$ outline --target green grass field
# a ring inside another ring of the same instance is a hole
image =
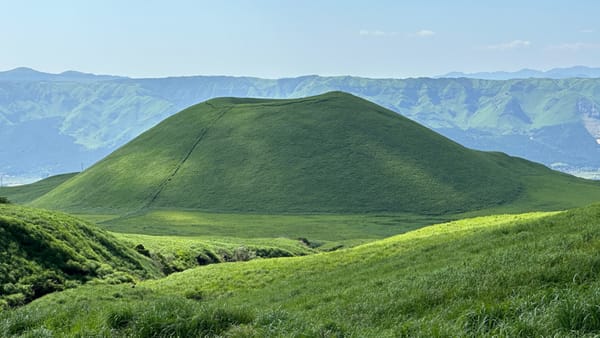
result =
[[[600,256],[599,205],[560,213],[537,213],[480,217],[436,225],[349,249],[307,256],[211,265],[192,269],[157,280],[138,283],[134,289],[128,286],[90,285],[46,296],[26,306],[0,314],[0,334],[4,336],[24,335],[29,336],[190,336],[263,337],[268,336],[379,337],[505,336],[518,337],[541,336],[593,336],[600,333],[600,292]]]
[[[112,232],[135,233],[154,235],[202,236],[215,236],[249,238],[280,237],[295,239],[302,237],[322,241],[367,240],[378,239],[405,232],[423,226],[449,219],[443,216],[426,216],[407,214],[303,214],[270,214],[218,213],[211,213],[189,210],[151,210],[151,211],[103,220],[99,224]],[[91,220],[97,217],[91,216]],[[85,218],[90,216],[81,215]]]

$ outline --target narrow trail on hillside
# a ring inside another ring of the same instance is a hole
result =
[[[211,128],[229,111],[234,107],[231,106],[229,107],[224,107],[221,113],[202,130],[193,144],[189,150],[178,164],[176,165],[171,174],[166,177],[159,185],[157,189],[150,199],[142,208],[143,209],[149,208],[151,204],[155,201],[164,189],[171,180],[178,172],[183,165],[188,159],[200,143]],[[207,102],[204,103],[216,110],[219,109],[212,104]]]

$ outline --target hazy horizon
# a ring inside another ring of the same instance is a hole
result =
[[[346,75],[375,78],[431,77],[453,72],[516,71],[525,68],[542,70],[577,65],[600,67],[600,26],[595,19],[600,3],[591,0],[546,2],[542,1],[511,1],[476,3],[465,1],[446,2],[433,0],[412,3],[384,1],[369,4],[357,1],[307,1],[298,3],[269,0],[220,2],[216,3],[181,0],[165,3],[157,1],[78,1],[61,0],[50,2],[32,0],[5,4],[0,16],[0,29],[11,34],[0,35],[0,43],[8,52],[0,60],[0,69],[7,70],[23,66],[51,73],[73,70],[98,74],[113,74],[137,78],[200,75],[246,76],[266,78],[294,77],[313,74],[324,76]]]
[[[475,74],[496,73],[516,73],[524,71],[545,72],[563,69],[568,69],[580,67],[591,69],[600,69],[600,67],[595,67],[584,65],[570,65],[568,66],[543,69],[523,68],[511,70],[501,69],[494,69],[468,72],[460,70],[453,70],[442,74],[424,75],[420,75],[404,77],[374,77],[346,74],[322,75],[324,74],[302,74],[294,76],[274,77],[265,77],[240,74],[233,75],[219,74],[197,74],[175,75],[166,75],[153,77],[147,76],[129,76],[121,74],[110,74],[91,71],[92,72],[84,72],[77,69],[68,69],[56,71],[48,71],[26,66],[20,66],[8,69],[0,69],[0,73],[4,73],[21,69],[28,69],[37,72],[54,75],[60,75],[70,72],[74,72],[98,76],[108,76],[121,77],[135,79],[158,78],[183,77],[205,76],[208,77],[231,77],[244,78],[244,77],[265,79],[269,80],[274,79],[295,78],[315,76],[322,77],[342,77],[346,76],[373,79],[397,79],[420,78],[435,78],[454,73],[461,73],[467,75]]]

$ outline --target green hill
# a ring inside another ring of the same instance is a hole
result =
[[[109,283],[118,283],[159,276],[158,269],[147,259],[102,230],[88,223],[64,214],[4,204],[0,204],[0,308],[4,305],[20,305],[51,292],[75,286],[93,280],[103,281]]]
[[[412,119],[470,148],[499,151],[549,165],[554,164],[563,169],[600,166],[600,147],[597,142],[600,137],[597,126],[600,120],[598,115],[600,82],[598,78],[542,79],[518,79],[499,81],[460,78],[456,79],[374,79],[345,76],[328,77],[312,76],[273,80],[243,77],[204,76],[154,79],[97,79],[93,81],[79,81],[71,76],[53,82],[43,73],[43,78],[0,80],[0,90],[4,93],[0,102],[0,143],[10,146],[0,148],[0,175],[45,177],[50,174],[79,170],[82,165],[89,166],[167,117],[197,102],[222,96],[278,98],[298,98],[336,90],[348,92],[374,102]]]
[[[228,98],[214,99],[191,107],[169,118],[113,153],[92,167],[33,202],[37,206],[75,211],[90,210],[135,210],[145,208],[190,208],[213,211],[290,213],[295,212],[333,212],[356,213],[380,211],[439,214],[474,210],[505,204],[516,200],[530,188],[523,175],[553,178],[564,184],[571,183],[572,178],[554,172],[540,165],[498,153],[486,153],[467,149],[406,118],[363,99],[341,92],[333,92],[322,95],[294,100],[269,100]],[[581,183],[596,192],[595,198],[600,199],[598,183]]]
[[[260,260],[243,263],[220,264],[197,268],[156,280],[139,283],[135,289],[125,286],[87,286],[50,295],[22,308],[0,314],[0,335],[55,336],[210,336],[243,337],[287,336],[334,337],[479,337],[596,336],[600,331],[599,293],[600,285],[599,228],[600,205],[559,213],[489,216],[436,225],[350,249],[295,258]]]
[[[19,203],[28,203],[48,192],[69,179],[75,176],[78,173],[69,173],[67,174],[55,175],[33,183],[25,185],[9,187],[0,187],[0,196],[8,198],[10,202]]]

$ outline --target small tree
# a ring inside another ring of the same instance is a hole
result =
[[[9,198],[5,197],[0,196],[0,204],[7,204],[12,203],[7,199]]]

